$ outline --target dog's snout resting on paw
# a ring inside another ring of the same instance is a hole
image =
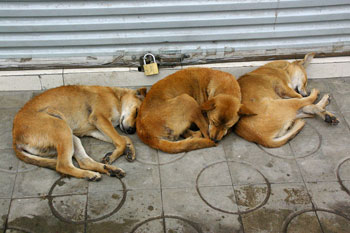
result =
[[[228,73],[207,68],[189,68],[177,72],[159,81],[152,86],[142,104],[137,118],[136,127],[138,135],[143,142],[154,148],[170,153],[176,153],[215,146],[215,142],[219,141],[238,120],[241,107],[241,94],[239,86],[234,76]],[[200,131],[193,131],[193,124]]]
[[[80,178],[84,178],[94,181],[101,179],[100,172],[111,176],[124,177],[125,171],[110,164],[121,155],[126,154],[127,159],[131,161],[135,159],[135,149],[129,137],[119,135],[114,127],[118,126],[126,133],[134,133],[137,114],[142,101],[146,94],[146,87],[136,90],[114,87],[92,86],[62,86],[45,92],[35,97],[27,103],[16,115],[13,124],[13,147],[18,158],[28,163],[57,170],[61,173]],[[106,164],[95,161],[87,155],[79,138],[81,136],[90,136],[113,144],[117,147],[113,152],[105,156],[103,160]],[[77,161],[80,168],[75,167],[72,160],[73,156]]]
[[[339,122],[333,114],[324,109],[329,102],[329,96],[327,93],[317,104],[313,104],[318,97],[319,91],[314,88],[308,97],[306,88],[307,84],[307,75],[305,69],[313,58],[315,54],[310,52],[301,60],[295,61],[291,63],[286,61],[279,61],[271,62],[251,72],[244,75],[238,79],[242,94],[242,104],[251,110],[256,115],[242,117],[235,127],[235,133],[249,141],[255,142],[266,147],[278,147],[283,145],[295,136],[303,127],[305,122],[302,118],[318,115],[326,122],[332,124],[336,124]]]

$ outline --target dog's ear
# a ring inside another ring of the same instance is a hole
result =
[[[145,87],[143,87],[136,90],[136,96],[141,99],[142,99],[146,96],[147,92],[147,88]]]
[[[245,116],[258,115],[255,113],[245,105],[241,105],[240,110],[239,108],[238,114],[241,116]]]
[[[201,110],[204,111],[209,111],[214,109],[215,107],[215,101],[213,98],[205,102],[201,105]]]
[[[313,59],[316,54],[314,52],[306,54],[303,60],[298,61],[298,63],[306,68],[310,63],[312,59]]]

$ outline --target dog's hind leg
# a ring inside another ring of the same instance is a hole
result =
[[[18,158],[27,163],[29,163],[35,165],[52,169],[56,169],[57,161],[56,159],[52,158],[46,158],[39,156],[41,155],[34,154],[38,151],[37,150],[33,151],[27,146],[14,145],[16,154]]]
[[[311,105],[316,100],[319,93],[320,92],[316,89],[313,89],[311,92],[310,96],[302,98],[283,99],[280,99],[274,100],[275,103],[280,106],[285,106],[291,109],[295,109],[295,111],[297,111],[302,108],[308,105]]]
[[[65,127],[61,127],[59,132],[56,133],[56,138],[57,160],[56,170],[61,173],[73,176],[79,178],[85,178],[92,181],[96,180],[96,181],[101,179],[101,175],[99,173],[78,168],[73,165],[72,158],[74,153],[73,136],[69,127],[67,126]]]
[[[297,135],[304,126],[306,122],[300,119],[296,119],[294,122],[294,124],[286,131],[284,135],[272,139],[272,141],[267,145],[264,146],[273,147],[279,147],[283,145]]]
[[[195,99],[187,94],[183,94],[171,100],[173,110],[175,111],[178,116],[182,116],[183,118],[182,122],[190,123],[188,124],[194,123],[199,129],[202,134],[205,138],[209,138],[208,131],[209,127],[208,123],[205,119],[199,105]],[[177,128],[176,124],[175,126],[170,128]],[[176,120],[173,122],[176,122],[177,118]]]
[[[325,94],[320,101],[316,104],[314,104],[308,105],[302,108],[303,113],[311,116],[316,115],[320,116],[325,122],[336,125],[336,124],[340,123],[339,122],[335,116],[331,113],[325,110],[325,108],[329,103],[330,96],[327,94]]]
[[[303,96],[295,91],[295,90],[290,87],[285,83],[284,83],[277,85],[275,88],[275,92],[282,98],[302,98]]]
[[[83,147],[80,139],[77,137],[73,135],[74,151],[74,157],[77,161],[81,169],[90,170],[96,171],[107,174],[110,176],[116,176],[120,178],[125,176],[125,172],[121,169],[114,166],[110,165],[103,164],[95,161],[90,157],[88,156]]]
[[[282,99],[274,100],[274,106],[277,108],[282,108],[281,112],[285,113],[280,116],[282,120],[283,124],[276,134],[271,138],[264,143],[263,144],[268,147],[278,147],[283,145],[291,139],[302,129],[306,122],[302,120],[295,114],[298,110],[304,107],[312,104],[316,100],[319,90],[313,89],[309,97],[302,98]]]
[[[202,136],[201,132],[199,131],[195,131],[188,129],[181,135],[185,138],[190,138],[188,137],[193,138],[201,138]]]

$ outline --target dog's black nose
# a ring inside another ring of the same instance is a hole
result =
[[[214,138],[209,138],[216,143],[217,143],[219,142],[220,141]]]
[[[126,132],[129,134],[134,134],[136,132],[136,128],[134,127],[130,127],[126,129]]]

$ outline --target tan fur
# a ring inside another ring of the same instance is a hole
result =
[[[235,124],[239,118],[238,113],[241,103],[241,95],[239,86],[234,76],[228,73],[216,70],[205,68],[189,68],[177,72],[161,80],[154,84],[148,93],[140,108],[140,112],[137,118],[137,132],[142,141],[154,148],[170,153],[177,153],[202,148],[214,146],[216,141],[221,140],[229,128]],[[191,124],[195,124],[199,128],[200,133],[190,130]]]
[[[122,130],[129,133],[135,132],[135,123],[137,111],[146,92],[145,88],[134,90],[114,87],[92,86],[62,86],[45,92],[35,97],[27,103],[16,115],[13,124],[13,147],[18,157],[25,162],[54,169],[61,173],[81,178],[86,178],[90,180],[97,180],[101,178],[99,172],[121,177],[125,174],[123,170],[114,166],[97,162],[91,159],[86,153],[77,136],[91,136],[114,144],[116,148],[110,156],[105,157],[105,162],[111,163],[126,151],[129,160],[135,160],[135,149],[129,137],[119,135],[113,127],[119,125]],[[72,162],[73,154],[78,163],[80,168],[75,167]]]
[[[267,147],[278,147],[283,145],[296,135],[303,127],[305,123],[301,118],[314,116],[316,114],[322,117],[326,122],[334,124],[338,123],[334,115],[328,112],[324,108],[328,103],[329,95],[325,95],[321,101],[317,104],[313,104],[317,98],[319,91],[314,88],[309,97],[302,97],[307,95],[306,89],[307,81],[307,77],[305,69],[315,54],[311,53],[306,55],[303,60],[297,61],[291,63],[286,61],[277,61],[269,63],[251,72],[244,75],[238,79],[242,94],[242,104],[256,115],[242,117],[235,127],[235,132],[242,137],[249,141],[255,142]],[[298,115],[298,110],[302,111]]]

